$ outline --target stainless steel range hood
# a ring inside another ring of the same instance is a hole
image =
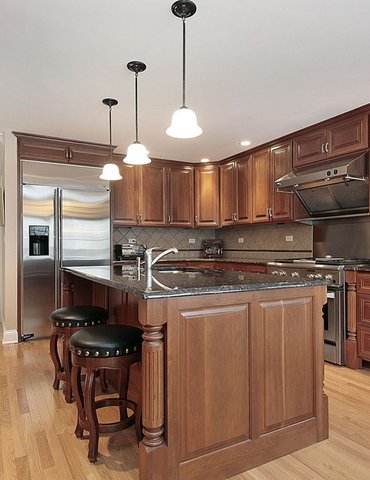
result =
[[[275,181],[276,191],[285,192],[294,192],[300,199],[310,215],[310,219],[329,217],[362,215],[369,213],[369,198],[368,165],[367,151],[348,156],[334,159],[326,164],[302,170],[295,170]]]

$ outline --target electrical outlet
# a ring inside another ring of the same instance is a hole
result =
[[[244,243],[244,239],[245,238],[242,237],[238,238],[238,243]]]
[[[189,244],[195,244],[195,242],[196,242],[194,238],[189,238]]]
[[[291,235],[287,235],[285,238],[286,241],[288,242],[292,242],[293,240],[293,236]]]
[[[128,239],[129,244],[136,244],[137,243],[136,239]]]

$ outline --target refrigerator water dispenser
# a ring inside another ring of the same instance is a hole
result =
[[[39,225],[29,225],[29,256],[40,256],[49,255],[49,226]]]

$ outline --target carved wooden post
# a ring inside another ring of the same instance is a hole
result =
[[[143,402],[142,420],[143,426],[143,444],[149,447],[158,447],[164,443],[163,435],[164,429],[164,368],[163,363],[164,359],[162,326],[154,326],[144,325],[143,341],[142,348],[142,392],[144,393]]]
[[[73,299],[74,285],[72,281],[70,280],[70,276],[64,272],[63,271],[62,278],[62,306],[65,307],[74,306]]]
[[[346,274],[347,288],[348,286],[347,295],[347,336],[345,344],[345,365],[350,368],[354,369],[361,368],[362,362],[357,355],[357,328],[356,319],[357,315],[356,308],[356,271],[347,271]]]

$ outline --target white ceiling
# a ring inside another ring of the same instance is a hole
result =
[[[0,131],[13,130],[104,143],[108,142],[108,109],[100,101],[106,97],[118,98],[119,104],[113,110],[113,141],[123,153],[134,138],[134,76],[125,66],[132,59],[147,63],[147,70],[139,76],[139,137],[154,157],[197,162],[203,157],[218,160],[242,151],[239,141],[248,138],[254,146],[364,104],[370,102],[370,0],[196,0],[198,11],[187,23],[187,105],[195,111],[204,134],[196,139],[178,140],[165,135],[172,114],[181,104],[181,20],[171,14],[171,0],[36,0],[30,1],[0,0]]]

